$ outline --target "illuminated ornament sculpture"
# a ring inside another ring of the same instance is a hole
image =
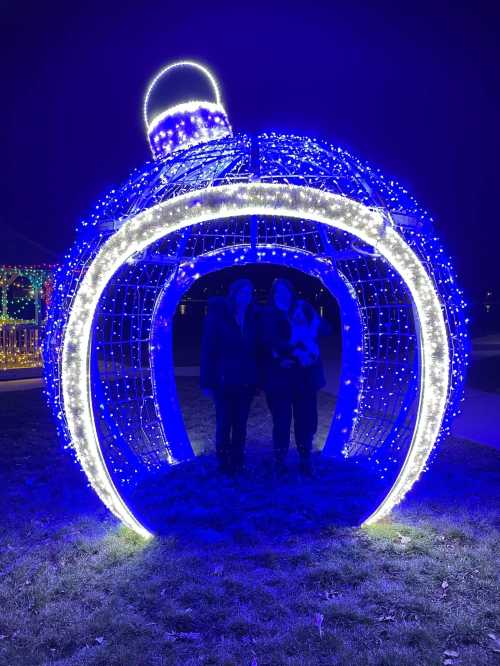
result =
[[[57,275],[45,347],[47,386],[63,437],[74,450],[94,489],[112,512],[129,527],[147,538],[151,533],[145,518],[136,516],[128,500],[128,490],[149,475],[194,456],[178,405],[172,355],[172,319],[180,299],[199,277],[232,265],[267,264],[290,266],[317,277],[339,302],[342,319],[342,367],[339,394],[322,454],[369,461],[389,482],[386,495],[363,521],[368,525],[387,515],[400,502],[424,470],[436,443],[445,435],[461,401],[467,357],[465,305],[450,262],[443,251],[429,216],[402,187],[344,150],[310,138],[270,133],[254,137],[232,133],[213,75],[196,63],[177,63],[162,70],[149,87],[143,104],[146,129],[155,160],[132,174],[126,184],[111,191],[79,227],[77,239]],[[149,118],[149,102],[154,85],[177,70],[205,75],[215,99],[184,99]]]

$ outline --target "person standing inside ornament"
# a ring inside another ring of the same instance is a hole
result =
[[[300,461],[300,472],[307,476],[311,475],[311,455],[313,439],[318,426],[317,401],[317,391],[325,385],[325,379],[317,339],[319,334],[328,332],[328,325],[322,321],[310,304],[302,300],[296,300],[294,288],[288,280],[279,278],[272,284],[269,307],[261,314],[259,329],[262,353],[262,382],[273,421],[273,445],[277,471],[279,475],[286,472],[286,457],[289,449],[291,424],[293,417],[295,439]]]
[[[243,470],[247,423],[251,404],[256,391],[257,376],[256,359],[256,348],[257,342],[255,308],[253,301],[254,287],[249,279],[239,279],[231,284],[226,298],[214,298],[210,300],[207,315],[204,322],[201,350],[200,379],[202,390],[213,398],[216,412],[216,452],[220,471],[225,474],[233,475]]]

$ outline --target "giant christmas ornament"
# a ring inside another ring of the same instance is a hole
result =
[[[102,501],[128,527],[147,538],[152,533],[129,505],[127,489],[167,467],[194,457],[178,405],[172,355],[172,320],[179,301],[197,278],[227,267],[254,264],[286,265],[317,277],[339,302],[342,319],[342,367],[339,392],[322,455],[368,461],[389,482],[385,496],[363,521],[366,525],[381,519],[399,503],[425,469],[431,452],[448,430],[461,398],[467,354],[464,303],[451,265],[437,237],[431,218],[400,185],[342,149],[309,137],[268,133],[252,136],[233,132],[214,75],[196,62],[177,62],[163,69],[148,86],[143,109],[147,136],[154,159],[133,172],[125,184],[110,191],[78,227],[76,240],[56,278],[45,345],[47,388],[63,436]],[[179,95],[153,112],[150,107],[159,84],[169,91],[176,90],[175,77],[191,81]]]

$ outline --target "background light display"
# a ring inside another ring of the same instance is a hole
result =
[[[0,266],[0,289],[1,299],[0,322],[0,370],[10,370],[18,368],[31,368],[41,366],[41,337],[43,333],[43,326],[52,289],[51,275],[54,267],[46,265],[40,266]]]
[[[465,304],[450,262],[435,233],[431,218],[402,187],[344,150],[310,138],[270,133],[252,137],[228,132],[220,139],[199,132],[195,144],[178,145],[166,156],[152,147],[156,160],[135,171],[124,186],[111,190],[78,227],[78,237],[57,274],[45,346],[47,390],[65,441],[72,446],[95,489],[110,509],[131,528],[147,537],[148,532],[131,513],[122,490],[168,466],[194,456],[178,406],[172,359],[172,316],[182,295],[199,276],[230,266],[265,263],[288,265],[318,277],[341,304],[343,344],[340,390],[323,454],[366,460],[391,481],[387,497],[367,520],[373,521],[388,513],[409,489],[424,468],[435,445],[447,432],[462,395],[467,355]],[[195,116],[202,111],[191,108],[184,113]]]

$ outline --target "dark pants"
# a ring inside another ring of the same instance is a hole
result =
[[[278,462],[283,462],[289,449],[291,424],[293,415],[295,440],[298,452],[302,459],[308,459],[311,453],[313,438],[316,432],[318,423],[317,406],[317,391],[294,383],[290,386],[282,387],[278,390],[270,390],[266,392],[267,401],[273,420],[273,443],[275,455]]]
[[[232,472],[240,470],[243,465],[247,423],[251,404],[255,391],[248,387],[229,387],[215,390],[214,395],[216,415],[216,452],[220,467],[225,471]]]

